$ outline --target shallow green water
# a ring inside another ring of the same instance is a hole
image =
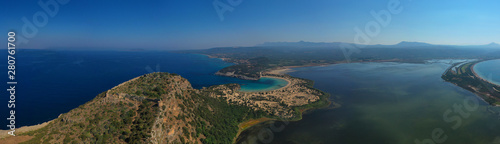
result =
[[[257,81],[244,83],[241,87],[241,91],[247,92],[264,91],[268,91],[278,89],[287,85],[288,83],[287,81],[283,79],[266,77],[263,77],[258,80]]]
[[[261,124],[244,131],[239,138],[238,143],[281,143],[286,144],[301,143],[372,144],[413,144],[417,141],[431,143],[458,144],[488,144],[500,142],[500,122],[498,114],[498,108],[492,108],[473,94],[454,85],[443,81],[440,77],[449,65],[440,63],[424,64],[384,63],[355,63],[351,64],[343,64],[320,67],[297,68],[291,75],[316,81],[314,86],[333,95],[331,99],[343,105],[339,108],[316,110],[304,115],[302,121],[292,122],[272,122]],[[454,107],[458,107],[456,111]]]

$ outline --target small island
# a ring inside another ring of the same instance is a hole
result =
[[[458,63],[454,64],[450,67],[443,73],[442,78],[446,81],[454,84],[462,88],[472,92],[476,94],[488,103],[496,106],[500,106],[500,86],[495,84],[480,77],[474,70],[474,65],[487,60],[478,60],[480,61],[466,62]]]

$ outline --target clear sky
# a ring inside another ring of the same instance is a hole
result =
[[[292,42],[298,41],[327,42],[352,42],[356,34],[353,28],[358,27],[364,30],[365,25],[369,22],[375,20],[370,11],[388,10],[387,5],[392,0],[242,0],[238,5],[238,0],[216,0],[234,10],[224,12],[222,21],[213,5],[214,0],[150,0],[143,1],[119,0],[72,0],[64,5],[59,4],[59,11],[52,17],[43,10],[36,0],[8,0],[0,2],[3,7],[0,11],[1,21],[0,26],[3,32],[2,39],[10,29],[16,31],[19,36],[23,36],[23,24],[22,17],[26,17],[28,21],[33,22],[33,16],[38,15],[38,22],[44,19],[38,11],[45,12],[48,22],[40,27],[35,26],[38,31],[34,36],[27,38],[30,42],[17,46],[24,48],[121,48],[128,49],[132,48],[155,49],[195,49],[225,46],[251,46],[265,42],[287,41]],[[392,14],[392,19],[386,27],[381,27],[379,34],[370,38],[370,44],[393,44],[403,41],[416,41],[437,44],[451,44],[464,45],[487,44],[493,42],[500,43],[500,1],[496,0],[400,0],[402,11],[398,14]],[[44,2],[50,0],[40,0]]]

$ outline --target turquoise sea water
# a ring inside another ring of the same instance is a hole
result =
[[[237,83],[242,84],[244,89],[251,90],[263,90],[276,88],[276,86],[283,85],[283,81],[271,79],[264,79],[257,81],[252,81],[214,75],[214,73],[223,68],[232,65],[219,59],[209,58],[203,55],[171,53],[163,51],[66,51],[41,50],[19,50],[16,54],[16,81],[18,81],[16,88],[16,127],[42,123],[56,118],[59,114],[67,112],[92,99],[98,94],[107,90],[125,81],[144,74],[158,71],[163,72],[177,73],[190,81],[194,88],[208,87],[214,85],[233,83]],[[8,117],[9,111],[7,105],[0,108],[0,116],[4,118]],[[9,100],[8,93],[4,90],[0,99],[6,105]],[[0,129],[7,129],[6,125],[10,121],[2,120]],[[0,67],[7,68],[7,63],[1,63]],[[7,90],[6,80],[7,76],[5,76],[4,86]],[[6,50],[2,54],[7,57]]]
[[[295,68],[296,72],[289,73],[293,76],[309,79],[315,81],[315,87],[331,94],[331,100],[341,104],[341,108],[315,110],[304,115],[302,120],[294,122],[284,122],[278,121],[259,124],[244,131],[238,139],[238,143],[254,143],[301,144],[399,144],[432,144],[436,143],[447,144],[490,144],[500,142],[500,124],[499,109],[488,105],[472,93],[442,80],[440,75],[451,65],[442,63],[419,64],[389,63],[360,63],[342,64],[319,67],[313,67]],[[437,137],[433,139],[433,135],[441,134]]]
[[[495,84],[500,85],[500,60],[488,60],[490,61],[486,61],[478,63],[474,66],[474,71],[482,78],[491,82]]]
[[[288,83],[286,80],[277,78],[266,77],[262,77],[262,78],[254,82],[250,83],[245,83],[245,84],[241,86],[241,91],[248,92],[264,91],[268,91],[278,89],[287,85]]]

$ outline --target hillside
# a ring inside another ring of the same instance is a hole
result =
[[[475,73],[473,69],[474,65],[483,61],[474,61],[472,62],[467,62],[459,63],[455,64],[448,68],[446,72],[442,74],[442,79],[446,81],[454,84],[467,90],[477,94],[480,97],[487,102],[492,105],[500,105],[500,90],[499,92],[500,87],[485,80],[481,78]]]
[[[489,59],[500,58],[500,45],[493,43],[488,45],[466,46],[444,45],[436,45],[419,42],[403,42],[393,45],[362,45],[358,48],[343,48],[342,44],[354,46],[356,44],[342,43],[324,43],[304,42],[280,42],[266,43],[252,47],[222,47],[199,50],[193,50],[177,51],[183,53],[191,53],[202,54],[217,58],[221,58],[228,62],[237,64],[220,70],[217,74],[221,75],[253,80],[259,79],[259,73],[271,69],[293,66],[310,66],[351,62],[399,62],[422,63],[426,60],[433,59]],[[251,61],[261,61],[265,62],[255,63]]]
[[[232,143],[240,130],[239,124],[246,121],[264,117],[271,118],[300,119],[300,109],[307,109],[327,105],[326,95],[320,91],[312,88],[309,81],[289,77],[294,83],[282,90],[278,90],[265,93],[249,93],[239,92],[240,85],[234,84],[220,85],[202,89],[193,89],[187,80],[176,74],[162,73],[152,73],[132,79],[98,95],[92,100],[66,113],[62,114],[43,128],[20,135],[31,138],[26,143],[160,143]],[[286,91],[294,92],[294,88],[300,91],[299,95],[290,96],[282,98],[261,98],[266,95],[287,95]]]

